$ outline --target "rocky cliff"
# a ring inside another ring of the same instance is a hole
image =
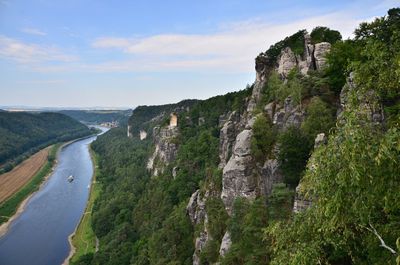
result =
[[[271,72],[277,72],[284,83],[292,70],[296,69],[305,76],[311,70],[318,71],[324,68],[326,63],[325,56],[330,49],[331,44],[326,42],[311,44],[310,35],[304,35],[304,51],[303,55],[296,55],[289,46],[282,49],[276,61],[272,61],[265,53],[261,53],[256,59],[256,79],[253,85],[252,93],[247,102],[246,112],[240,114],[236,112],[226,114],[221,125],[219,151],[220,162],[219,166],[222,170],[222,189],[220,196],[228,214],[232,215],[234,200],[239,197],[251,200],[261,196],[268,197],[274,184],[283,182],[283,175],[279,167],[279,163],[276,157],[266,158],[262,164],[256,163],[251,151],[251,144],[253,133],[253,126],[258,115],[267,115],[280,133],[292,126],[299,128],[307,115],[301,105],[295,104],[291,96],[287,97],[282,104],[274,101],[267,104],[263,107],[263,113],[256,114],[255,110],[259,104],[262,96],[262,91],[268,82]],[[207,223],[207,215],[204,202],[206,198],[198,196],[200,192],[196,191],[189,202],[187,208],[193,224]],[[206,224],[195,241],[195,249],[193,260],[194,265],[200,264],[199,256],[204,247],[210,239]],[[221,241],[219,253],[222,257],[228,252],[232,243],[230,234],[227,230]],[[300,198],[296,203],[300,205]]]

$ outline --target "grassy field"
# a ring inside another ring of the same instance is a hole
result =
[[[0,224],[7,222],[15,213],[22,202],[32,193],[38,190],[45,177],[50,173],[55,162],[56,155],[59,148],[62,144],[56,144],[51,147],[46,163],[44,165],[29,182],[25,185],[17,192],[4,202],[0,204]]]
[[[94,166],[94,172],[93,179],[90,191],[89,199],[84,213],[72,239],[72,243],[75,248],[75,252],[71,259],[72,264],[76,261],[82,256],[86,254],[93,253],[96,251],[96,237],[92,229],[91,224],[91,213],[95,199],[99,196],[101,189],[100,185],[96,182],[97,164],[97,155],[91,150],[90,150]]]

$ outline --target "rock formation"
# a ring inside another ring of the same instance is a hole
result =
[[[152,155],[149,159],[147,165],[147,169],[152,171],[153,175],[156,176],[164,171],[164,168],[171,163],[175,159],[177,154],[178,146],[175,139],[178,135],[178,128],[169,126],[164,128],[156,127],[153,128],[153,138],[155,146],[155,149]]]

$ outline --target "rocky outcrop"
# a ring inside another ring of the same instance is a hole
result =
[[[231,237],[229,231],[226,231],[226,232],[223,237],[221,243],[219,253],[221,257],[224,257],[225,255],[229,250],[232,244],[232,242]]]
[[[253,176],[253,165],[250,151],[252,132],[252,130],[244,129],[236,138],[235,145],[233,150],[233,154],[224,168],[222,182],[223,187],[222,189],[221,198],[229,215],[232,213],[232,208],[235,197],[255,198],[256,194],[256,186],[257,184],[255,176]]]
[[[316,45],[311,44],[311,39],[307,33],[304,37],[304,55],[297,55],[288,47],[282,49],[281,53],[278,59],[278,64],[276,68],[277,71],[283,79],[287,79],[288,75],[292,69],[297,68],[303,75],[307,74],[309,70],[319,70],[323,69],[326,65],[326,55],[330,50],[331,44],[327,42],[323,42],[315,44]]]
[[[200,265],[200,256],[201,252],[211,238],[211,237],[207,229],[208,218],[207,213],[205,207],[206,201],[210,194],[211,193],[207,192],[202,197],[201,191],[197,189],[192,195],[186,208],[187,213],[193,225],[203,225],[202,229],[199,234],[195,240],[195,250],[192,257],[193,261],[193,265]]]
[[[220,131],[220,135],[219,154],[220,161],[219,168],[223,169],[226,164],[231,156],[237,135],[241,130],[243,126],[240,122],[241,118],[238,112],[235,111],[227,114],[228,118],[220,117],[221,124],[222,122],[222,127]]]
[[[327,42],[323,42],[315,44],[314,49],[315,71],[316,70],[322,70],[326,65],[327,60],[326,58],[326,54],[330,51],[331,47],[331,44]]]
[[[169,126],[164,128],[156,127],[153,128],[153,138],[155,146],[155,150],[152,155],[149,159],[147,165],[147,169],[152,171],[154,177],[160,174],[158,173],[163,173],[165,167],[173,161],[176,157],[178,149],[178,146],[175,139],[178,135],[178,128]]]
[[[140,130],[139,135],[140,140],[145,140],[147,137],[147,132],[143,130]]]
[[[284,106],[276,105],[272,120],[274,125],[279,129],[277,130],[284,130],[292,126],[299,128],[302,122],[304,121],[305,117],[305,112],[302,110],[300,105],[295,105],[291,96],[287,97],[284,102]]]
[[[351,73],[348,78],[346,83],[343,88],[340,95],[340,107],[337,114],[339,122],[343,122],[342,113],[348,109],[356,110],[358,115],[364,119],[366,118],[369,122],[380,124],[384,122],[384,115],[383,108],[378,96],[374,90],[362,91],[357,91],[353,73]]]

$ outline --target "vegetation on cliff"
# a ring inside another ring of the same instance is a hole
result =
[[[153,176],[146,170],[146,163],[153,149],[151,137],[141,142],[137,137],[127,138],[125,129],[116,128],[101,136],[92,145],[99,158],[99,180],[102,184],[102,191],[93,208],[92,225],[100,243],[99,252],[78,260],[75,264],[191,264],[195,246],[203,242],[198,264],[305,264],[395,264],[400,250],[399,166],[400,144],[399,120],[400,42],[400,9],[391,9],[387,16],[359,26],[354,40],[342,41],[338,32],[325,28],[316,28],[311,35],[311,42],[328,41],[332,44],[327,67],[319,71],[309,71],[307,77],[294,70],[284,79],[273,71],[261,92],[260,99],[252,114],[256,117],[251,134],[251,163],[257,164],[251,175],[257,183],[257,169],[270,159],[276,159],[283,176],[281,183],[274,183],[268,197],[259,194],[251,200],[239,197],[234,201],[232,211],[229,216],[220,197],[222,183],[219,162],[220,119],[228,113],[237,112],[239,117],[245,113],[253,86],[242,91],[192,103],[189,109],[178,113],[178,135],[174,140],[179,146],[177,157],[159,176]],[[178,105],[140,107],[133,111],[130,124],[136,132],[144,126],[164,125],[169,113]],[[193,225],[185,209],[190,197],[197,189],[204,203],[204,209],[208,220]],[[271,47],[266,53],[271,58],[277,59],[283,48],[289,47],[297,54],[301,54],[300,46],[304,47],[304,32],[300,32]],[[312,201],[312,207],[294,215],[292,208],[298,182],[299,194]],[[274,121],[267,112],[279,105],[284,118],[296,113],[290,127],[279,121],[279,114]],[[218,253],[226,231],[230,232],[231,246],[223,257]],[[320,132],[329,137],[327,143],[314,148],[314,139]],[[205,231],[208,239],[200,242]],[[351,72],[352,79],[345,83]],[[239,124],[241,131],[246,126]],[[382,104],[384,113],[379,111]]]

